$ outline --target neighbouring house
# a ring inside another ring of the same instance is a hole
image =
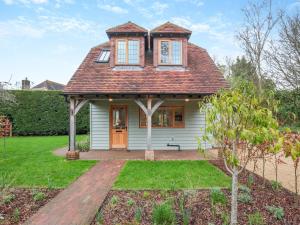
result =
[[[76,114],[85,103],[90,102],[90,149],[95,150],[111,150],[115,149],[144,150],[146,158],[153,158],[154,150],[194,150],[198,148],[197,137],[203,135],[205,124],[205,115],[200,113],[198,103],[204,96],[210,95],[222,88],[227,87],[227,83],[208,54],[206,50],[188,41],[192,33],[190,30],[168,22],[149,31],[131,22],[123,24],[106,30],[109,41],[92,48],[65,88],[64,93],[70,103],[70,139],[69,149],[72,153],[75,149]],[[203,143],[203,148],[210,148],[210,143]]]
[[[63,90],[65,86],[65,85],[52,81],[48,80],[46,80],[41,83],[33,87],[32,86],[32,90],[46,90],[44,91],[53,90]]]

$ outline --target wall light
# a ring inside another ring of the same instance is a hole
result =
[[[111,98],[108,99],[110,103],[111,102],[114,100]]]
[[[189,102],[191,100],[187,98],[186,97],[185,102]]]

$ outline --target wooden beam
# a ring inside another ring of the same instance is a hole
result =
[[[76,116],[79,111],[89,100],[85,99],[81,100],[77,100],[76,103],[75,110],[75,114]]]
[[[76,140],[75,141],[76,135],[76,121],[75,110],[75,106],[76,102],[74,98],[70,98],[69,109],[69,151],[73,151],[75,150]]]
[[[164,101],[161,99],[158,100],[152,108],[152,99],[153,98],[149,97],[147,99],[147,107],[144,105],[140,99],[136,99],[135,101],[144,112],[146,116],[147,120],[147,148],[145,154],[145,155],[149,154],[152,156],[145,156],[146,159],[154,159],[154,153],[152,150],[152,116],[154,113]]]

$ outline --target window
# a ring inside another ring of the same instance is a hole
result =
[[[140,41],[138,40],[117,40],[117,52],[116,50],[117,55],[116,60],[116,64],[129,64],[134,65],[139,64],[140,46]]]
[[[182,106],[160,106],[152,116],[152,127],[159,128],[183,128],[184,126],[184,107]],[[140,127],[142,128],[147,126],[147,119],[145,114],[140,108]]]
[[[104,49],[103,49],[97,59],[96,62],[108,62],[109,60],[110,54],[110,50]]]
[[[163,64],[178,65],[182,64],[182,43],[181,41],[169,40],[163,40],[159,42],[160,53],[159,56],[159,64]]]

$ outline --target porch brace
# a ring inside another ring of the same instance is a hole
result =
[[[76,115],[79,111],[89,100],[84,99],[82,100],[77,99],[73,98],[70,98],[69,101],[69,126],[70,124],[69,131],[69,151],[75,151],[76,145]]]
[[[145,159],[154,160],[154,152],[152,148],[152,116],[154,113],[158,108],[164,101],[160,99],[155,103],[153,107],[152,106],[152,98],[148,97],[150,98],[147,98],[147,109],[146,107],[142,102],[140,99],[136,99],[135,101],[140,107],[144,112],[146,116],[147,120],[147,148],[145,152]]]

